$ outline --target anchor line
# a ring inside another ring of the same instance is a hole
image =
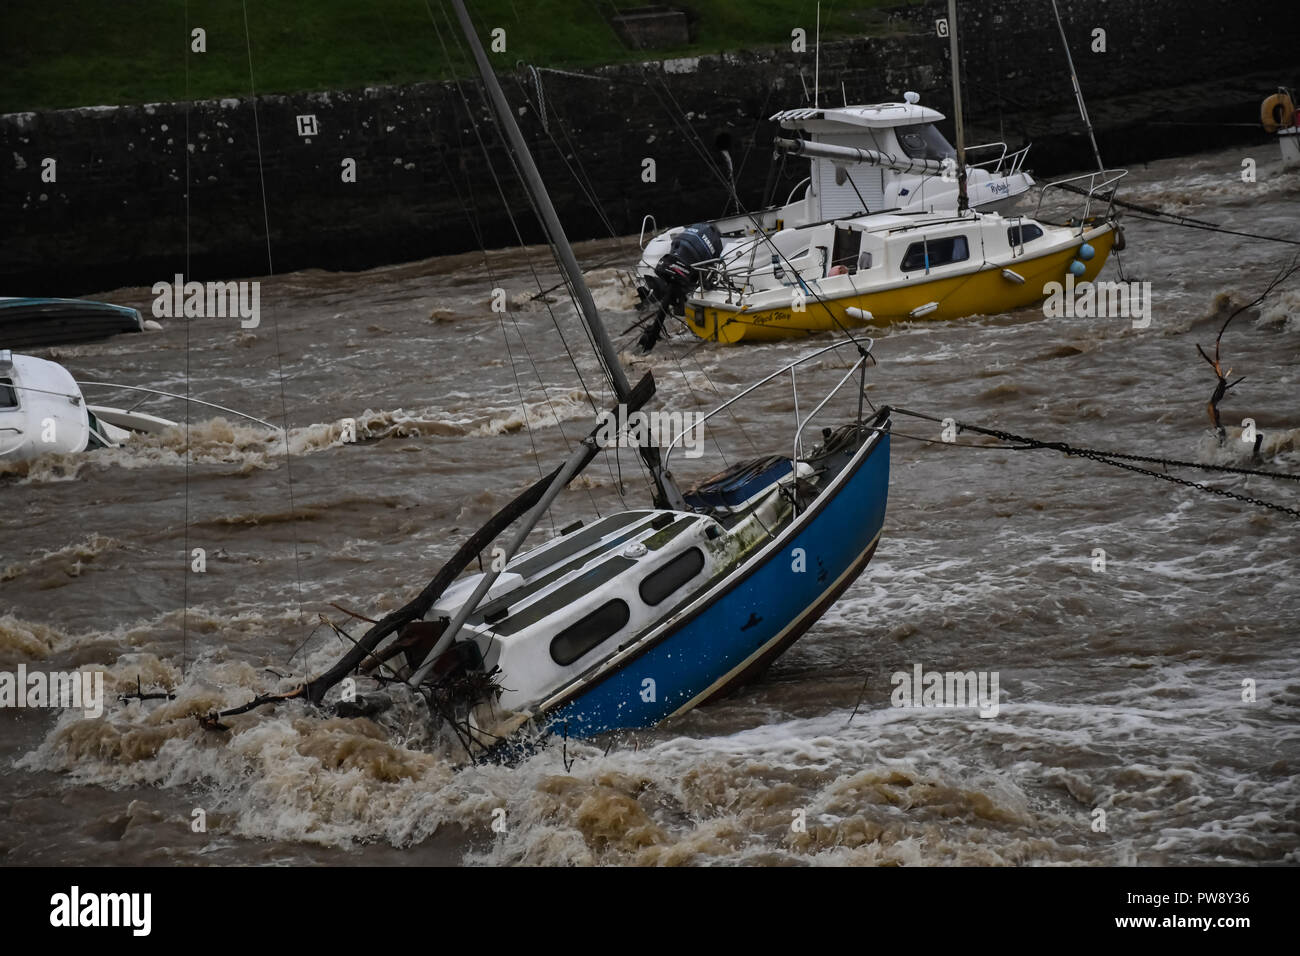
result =
[[[1270,241],[1300,246],[1300,240],[1291,239],[1228,229],[1215,223],[1164,211],[1158,208],[1114,198],[1113,193],[1108,201],[1112,204],[1142,215],[1132,215],[1132,219],[1155,222],[1168,225],[1174,225],[1265,241]],[[1087,190],[1067,183],[1060,183],[1059,188],[1080,195],[1088,195]]]
[[[985,435],[1014,445],[995,446],[1017,451],[1046,449],[1059,452],[1068,456],[1085,458],[1143,475],[1283,513],[1300,520],[1300,510],[1250,496],[1208,486],[1180,477],[1139,467],[1128,463],[1136,461],[1161,465],[1165,467],[1188,468],[1220,473],[1262,477],[1283,480],[1300,481],[1300,474],[1295,474],[1188,461],[1156,456],[1147,456],[1079,447],[1060,441],[1044,441],[1008,432],[953,420],[958,432],[967,431]],[[905,408],[893,407],[895,413],[942,424],[946,420]],[[960,447],[989,447],[965,445]],[[899,435],[910,439],[915,436]]]
[[[1161,216],[1171,218],[1158,218],[1133,214],[1131,218],[1171,225],[1259,240],[1300,246],[1300,240],[1251,233],[1235,230],[1213,225],[1202,225],[1189,221],[1185,221],[1178,217],[1171,217],[1171,214],[1162,213]]]

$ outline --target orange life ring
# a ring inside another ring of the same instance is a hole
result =
[[[1292,126],[1295,120],[1296,114],[1295,106],[1290,95],[1284,91],[1280,91],[1265,99],[1261,105],[1261,122],[1266,132],[1273,133],[1280,129]]]

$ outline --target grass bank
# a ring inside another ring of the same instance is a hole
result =
[[[259,93],[355,88],[445,79],[469,72],[453,13],[445,0],[137,0],[1,0],[0,11],[0,112],[249,95],[251,45],[253,81]],[[686,11],[692,25],[692,42],[681,48],[630,52],[607,22],[615,10],[645,5],[637,0],[467,0],[482,36],[497,26],[506,30],[506,52],[492,55],[499,67],[510,68],[518,61],[556,67],[571,67],[787,45],[794,27],[806,29],[811,51],[816,13],[816,0],[669,0],[669,5]],[[879,32],[885,20],[880,8],[905,5],[908,0],[822,0],[822,38]],[[206,30],[206,53],[190,53],[190,29]]]

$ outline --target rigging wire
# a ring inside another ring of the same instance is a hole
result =
[[[462,211],[465,215],[483,256],[483,266],[493,287],[503,287],[492,267],[476,211],[477,206],[472,186],[469,186],[469,205],[462,197],[444,153],[439,149],[438,156],[442,163]],[[564,428],[562,417],[555,405],[537,362],[533,358],[525,337],[519,326],[517,313],[508,307],[506,311],[522,346],[526,358],[535,373],[546,404],[550,410],[566,449],[571,451],[572,443]],[[503,316],[500,321],[518,394],[525,428],[528,433],[533,454],[540,474],[544,473],[532,423],[529,418],[522,388],[509,342],[505,321]],[[437,143],[431,123],[425,115],[424,119],[431,141]],[[593,495],[588,487],[588,495],[598,516],[600,511]],[[394,46],[386,21],[384,21],[385,30],[390,46]],[[548,515],[554,531],[556,525],[554,515],[548,508]],[[444,43],[444,55],[450,59]],[[464,103],[469,116],[468,103]]]
[[[473,121],[473,112],[460,81],[456,80],[454,84],[471,123],[476,138],[513,230],[524,255],[524,259],[539,291],[542,287],[541,279],[526,249],[522,234],[492,160],[486,144],[479,130],[478,124]],[[549,302],[543,297],[542,301],[545,305],[549,316],[571,365],[577,375],[583,391],[592,407],[593,413],[600,414],[586,381],[569,345],[558,319]],[[430,7],[427,0],[425,6],[446,58],[450,63],[451,58],[446,42]],[[612,468],[606,457],[606,466],[617,491],[622,499],[624,491],[621,481],[615,478]],[[566,277],[564,285],[575,310],[580,311],[575,294]],[[448,20],[448,26],[459,53],[465,55],[455,30]],[[652,487],[651,477],[642,462],[638,459],[642,473],[648,487]],[[597,514],[600,513],[590,486],[586,486],[587,493]],[[584,323],[580,323],[591,347],[598,354],[591,336]],[[524,342],[524,348],[538,375],[540,381],[541,375]],[[518,175],[519,171],[513,155],[509,153],[511,163]],[[494,115],[492,119],[500,137],[502,132]],[[538,211],[530,195],[529,202],[536,215]],[[563,434],[563,427],[560,423],[558,412],[554,412],[556,420]],[[442,9],[443,15],[447,16],[445,8]],[[551,244],[551,236],[546,238]],[[482,242],[480,233],[480,246]],[[607,375],[602,377],[608,379]],[[552,243],[552,253],[554,248]]]
[[[297,609],[299,618],[302,613],[302,587],[299,544],[293,486],[289,423],[285,393],[283,363],[278,331],[278,321],[272,309],[272,328],[277,367],[283,426],[282,433],[284,444],[287,488],[294,562]],[[247,0],[241,0],[250,80],[250,96],[255,128],[261,201],[266,239],[268,275],[274,275],[262,149],[254,76],[253,61],[247,11]]]
[[[189,587],[191,573],[189,540],[190,524],[191,407],[190,322],[187,318],[184,322],[185,332],[185,414],[184,508],[183,553],[182,557],[183,579],[183,594],[181,679],[184,679],[188,656],[188,633]],[[184,7],[184,37],[185,113],[185,173],[184,186],[185,208],[185,277],[188,282],[191,269],[191,202],[190,115],[191,109],[189,60],[191,52],[191,41],[189,13],[189,0],[186,0]]]

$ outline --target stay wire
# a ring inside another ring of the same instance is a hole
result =
[[[183,552],[183,596],[181,678],[184,679],[188,656],[189,581],[191,572],[189,538],[190,528],[191,397],[191,376],[190,359],[191,337],[190,321],[185,320],[185,415],[184,510]],[[185,278],[189,281],[191,266],[191,207],[190,115],[191,109],[189,59],[191,51],[189,4],[186,0],[184,7],[184,23],[185,127],[185,175],[184,186],[185,208]]]
[[[278,320],[272,311],[272,329],[277,368],[283,426],[282,433],[284,444],[287,488],[292,541],[293,545],[296,595],[298,616],[302,616],[302,585],[299,540],[296,525],[296,510],[294,497],[289,425],[285,392],[283,362],[278,331]],[[262,147],[254,75],[253,60],[247,10],[247,0],[241,0],[250,80],[250,95],[254,121],[257,150],[259,179],[267,252],[268,276],[274,276]]]
[[[465,108],[486,163],[504,207],[508,218],[521,248],[525,247],[523,237],[489,153],[480,133],[477,123],[473,122],[473,113],[466,95],[460,83],[457,79],[454,83]],[[584,392],[596,415],[600,414],[585,379],[569,345],[555,313],[544,297],[543,301],[566,354],[578,378]],[[450,62],[450,52],[427,0],[425,5],[445,56]],[[542,289],[542,282],[525,248],[524,258],[539,290]],[[606,456],[606,467],[617,491],[622,499],[624,492],[622,483],[616,479]],[[575,293],[568,281],[564,276],[566,291],[576,311],[580,312]],[[448,26],[459,53],[466,55],[452,25],[448,19]],[[637,459],[648,488],[653,487],[650,475],[643,462]],[[590,332],[584,322],[579,322],[593,351],[597,351]],[[500,138],[505,139],[496,116],[492,113],[492,120]],[[587,490],[594,509],[599,513],[592,490],[588,485]],[[518,176],[519,170],[513,154],[508,152],[511,163]],[[539,212],[530,195],[528,201],[535,214]],[[554,239],[548,235],[548,242],[551,246],[554,256]],[[443,16],[447,17],[446,8],[442,8]],[[557,413],[556,420],[559,425],[559,417]]]
[[[544,399],[552,414],[567,450],[571,450],[572,443],[564,427],[562,418],[552,398],[539,366],[533,357],[519,324],[516,312],[512,309],[506,309],[522,347],[526,358],[533,370],[543,394]],[[480,224],[478,219],[472,186],[469,186],[470,206],[466,205],[460,195],[459,188],[455,190],[459,202],[470,223],[483,256],[484,267],[490,281],[494,287],[502,287],[492,269],[490,257],[487,252]],[[477,125],[473,123],[471,107],[458,81],[454,82],[471,123],[500,196],[513,225],[514,220],[484,143],[478,134]],[[528,417],[527,410],[517,372],[514,367],[513,353],[509,350],[508,335],[502,318],[501,325],[507,340],[507,348],[521,403],[521,413],[528,431],[535,459],[540,471],[542,467],[531,422]],[[450,55],[440,30],[426,1],[425,6],[446,58],[450,63]],[[586,490],[593,509],[598,516],[602,513],[589,486]],[[455,181],[444,155],[439,150],[439,156],[451,182]],[[581,372],[577,368],[573,356],[569,353],[570,362],[573,364],[581,382]],[[547,309],[551,314],[552,322],[558,326],[553,312],[547,303]],[[426,118],[431,140],[434,139],[432,126]],[[554,515],[547,509],[554,530],[555,524]],[[561,331],[560,336],[566,352],[569,352]],[[531,270],[535,279],[540,288],[540,283],[535,270]],[[515,226],[516,235],[519,236],[519,229]],[[524,245],[520,236],[520,245]],[[586,387],[583,381],[584,393]]]

